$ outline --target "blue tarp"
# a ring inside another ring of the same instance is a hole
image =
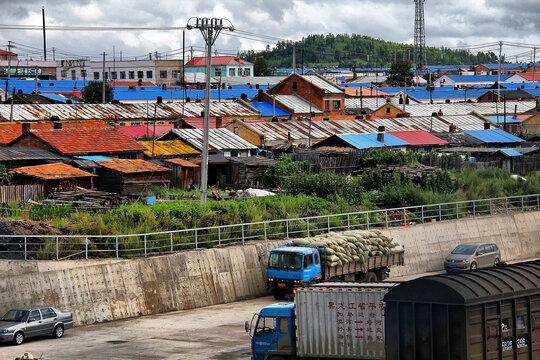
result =
[[[487,130],[468,130],[462,131],[465,133],[477,139],[486,143],[513,143],[524,142],[525,140],[499,129],[491,129]]]

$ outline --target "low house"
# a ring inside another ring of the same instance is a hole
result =
[[[492,90],[488,91],[482,95],[477,98],[477,102],[492,102],[515,101],[528,101],[526,100],[534,101],[535,97],[526,91],[521,89],[516,89],[514,90],[501,90],[500,92],[496,90]]]
[[[411,113],[404,111],[402,105],[401,107],[394,105],[391,101],[391,99],[387,99],[385,104],[373,111],[371,115],[377,117],[385,117],[389,118],[404,117],[409,117]]]
[[[462,131],[465,133],[479,140],[487,147],[499,147],[518,146],[525,141],[518,137],[508,133],[500,129],[488,129],[484,130],[468,130]]]
[[[170,183],[170,175],[171,169],[142,160],[121,160],[99,161],[95,162],[100,166],[96,171],[99,176],[97,186],[100,190],[118,193],[122,195],[137,194],[141,194],[155,188],[168,188]]]
[[[74,190],[77,187],[91,189],[91,180],[95,175],[84,171],[63,163],[49,164],[16,168],[11,171],[16,182],[21,185],[43,184],[45,194],[54,192]]]
[[[438,87],[441,86],[447,86],[460,87],[471,86],[492,85],[499,81],[504,82],[513,75],[503,74],[505,75],[465,75],[461,76],[457,75],[445,75],[434,81],[434,86]]]
[[[180,188],[184,189],[189,190],[197,188],[200,182],[200,165],[198,165],[186,160],[178,158],[168,159],[163,162],[172,169],[171,180],[171,187],[176,188]]]
[[[201,152],[182,140],[165,140],[163,141],[139,141],[140,144],[144,146],[147,150],[144,152],[145,158],[155,158],[166,159],[182,157],[189,157],[196,156],[201,154]]]
[[[394,150],[405,150],[409,143],[389,134],[385,134],[383,131],[378,133],[368,134],[337,134],[319,142],[312,146],[314,149],[323,150],[348,151],[375,148],[390,148]]]
[[[225,126],[226,129],[239,136],[250,143],[258,147],[264,146],[265,140],[265,135],[246,122],[236,119],[231,122]]]
[[[448,145],[448,142],[440,138],[425,131],[421,130],[414,130],[410,131],[389,131],[386,133],[396,137],[408,143],[409,143],[408,150],[416,152],[424,152],[436,150],[440,149]]]
[[[259,156],[253,156],[246,158],[229,158],[228,177],[227,181],[230,186],[237,188],[258,187],[263,185],[264,175],[269,166],[275,163],[275,160]]]
[[[53,163],[64,162],[68,159],[64,157],[47,150],[39,148],[29,147],[12,148],[8,147],[0,147],[0,165],[2,165],[9,169],[20,167],[40,165],[48,163]]]
[[[66,129],[44,130],[30,130],[7,144],[11,147],[39,147],[56,153],[61,155],[70,157],[84,155],[106,155],[114,158],[133,159],[142,159],[146,148],[138,143],[133,139],[125,135],[116,129],[108,128],[102,129]]]
[[[216,77],[221,77],[225,78],[228,77],[243,76],[250,77],[254,75],[253,68],[254,64],[242,59],[240,59],[234,56],[211,56],[211,76]],[[190,73],[205,72],[206,66],[206,57],[194,57],[184,65],[185,73]],[[189,79],[189,74],[185,76]]]
[[[525,120],[521,122],[521,128],[523,132],[534,135],[540,135],[540,112],[535,115],[531,115],[530,117]]]

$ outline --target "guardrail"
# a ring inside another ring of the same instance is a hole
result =
[[[0,258],[21,259],[49,259],[59,260],[71,258],[131,257],[170,253],[182,250],[218,246],[255,240],[286,239],[297,237],[307,237],[335,230],[385,228],[422,223],[488,215],[506,214],[518,211],[540,211],[540,194],[528,195],[396,208],[348,213],[228,225],[142,234],[110,235],[0,235]]]

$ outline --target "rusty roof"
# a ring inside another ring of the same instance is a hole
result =
[[[36,137],[60,153],[72,155],[108,153],[115,152],[143,152],[146,148],[116,129],[109,128],[107,129],[72,129],[50,130],[31,130],[29,135],[23,135],[12,142],[15,143],[24,136],[34,136]]]
[[[116,160],[100,161],[96,161],[97,164],[103,167],[123,173],[133,173],[156,172],[167,172],[171,171],[170,169],[162,166],[157,165],[147,161],[141,160],[134,160],[126,159],[124,160]]]
[[[75,178],[88,177],[96,176],[84,171],[63,163],[52,163],[54,164],[49,164],[16,168],[10,172],[16,174],[26,176],[33,177],[45,180],[54,180]]]
[[[123,121],[137,119],[145,119],[149,117],[160,119],[199,118],[204,108],[204,103],[191,103],[131,104],[13,104],[13,121],[17,122],[24,121],[50,121],[51,116],[58,116],[60,121],[73,120],[86,120]],[[252,110],[238,102],[216,103],[211,102],[210,107],[210,116],[235,117],[260,117],[260,113]],[[0,104],[0,120],[9,120],[11,109],[9,104]]]
[[[177,158],[175,159],[168,159],[164,161],[167,162],[182,166],[183,167],[200,167],[200,166],[184,159]]]
[[[193,147],[182,140],[166,140],[164,141],[154,141],[152,144],[152,141],[139,141],[140,144],[146,147],[144,154],[148,156],[152,156],[152,149],[153,147],[154,156],[162,156],[181,155],[200,154],[201,152]]]

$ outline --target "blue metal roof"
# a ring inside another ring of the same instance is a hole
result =
[[[283,317],[293,317],[294,313],[294,303],[277,303],[264,307],[259,313],[260,316]]]
[[[500,152],[510,157],[515,157],[522,156],[522,154],[518,151],[514,149],[501,149]]]
[[[252,102],[248,104],[250,105],[260,111],[261,111],[262,116],[273,116],[273,106],[271,103],[265,102]],[[288,116],[291,114],[276,106],[275,109],[275,116]]]
[[[477,139],[486,143],[511,143],[524,142],[525,140],[513,135],[506,132],[500,129],[491,129],[487,130],[468,130],[462,131],[465,133]]]
[[[373,148],[377,148],[389,146],[404,146],[409,145],[409,143],[394,136],[387,133],[384,134],[384,142],[377,140],[377,133],[367,134],[352,133],[350,134],[337,134],[327,139],[329,141],[334,136],[349,144],[353,147],[360,149]],[[320,144],[322,145],[322,141]]]
[[[445,75],[453,81],[458,83],[465,82],[495,82],[499,80],[499,75]],[[501,82],[506,80],[507,79],[513,75],[505,74],[501,74],[500,76],[500,80]]]
[[[171,98],[171,94],[174,99],[184,99],[184,92],[183,90],[145,90],[147,89],[139,91],[135,90],[123,91],[113,91],[114,99],[121,100],[146,100],[155,99],[160,96],[166,101]],[[257,94],[258,90],[210,90],[210,99],[216,99],[220,98],[225,99],[240,98],[242,94],[246,94],[249,98],[253,97]],[[187,90],[185,94],[192,99],[196,99],[198,98],[203,99],[205,96],[205,90]]]
[[[526,70],[529,66],[529,64],[525,63],[502,63],[501,66],[502,69],[521,69]],[[481,64],[492,70],[498,70],[500,64],[496,63],[494,64]]]
[[[497,124],[503,124],[506,122],[508,124],[510,124],[514,123],[515,124],[520,123],[523,121],[513,116],[507,115],[506,117],[506,121],[505,121],[505,116],[503,115],[502,115],[498,117],[496,116],[486,116],[488,119]]]
[[[46,94],[40,93],[39,95],[50,99],[55,101],[59,101],[65,103],[68,101],[66,100],[71,100],[72,103],[79,103],[79,101],[73,100],[64,96],[60,94]]]
[[[103,161],[114,160],[116,159],[111,157],[100,155],[95,155],[91,156],[74,156],[74,158],[78,159],[96,161]]]

